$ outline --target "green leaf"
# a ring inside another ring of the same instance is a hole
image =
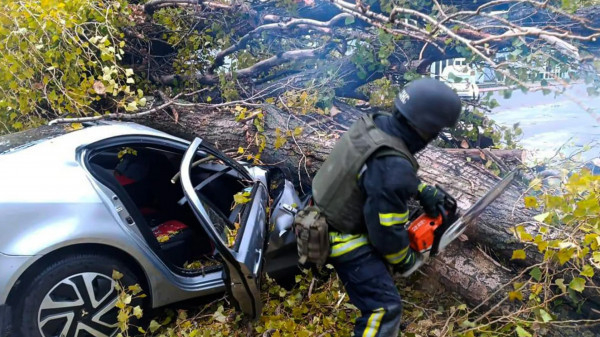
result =
[[[552,316],[547,312],[543,309],[540,309],[539,312],[539,314],[543,322],[546,323],[553,320]]]
[[[563,293],[567,291],[567,289],[564,283],[564,279],[557,279],[555,282],[558,287],[563,291]]]
[[[569,288],[579,292],[582,292],[585,288],[585,283],[586,283],[585,279],[577,277],[570,282],[569,287]]]
[[[537,281],[539,282],[541,279],[542,273],[540,269],[541,268],[536,267],[535,268],[531,270],[529,274],[533,278]]]
[[[580,274],[582,276],[590,277],[590,278],[594,276],[594,271],[592,266],[588,265],[584,265]]]
[[[550,213],[548,212],[547,212],[534,216],[534,220],[539,221],[537,222],[542,222],[548,217]]]
[[[517,326],[516,331],[518,336],[521,337],[532,337],[532,335],[527,331],[520,326]]]
[[[355,21],[355,17],[353,16],[349,16],[347,17],[346,17],[345,21],[345,25],[349,25],[354,23]]]
[[[594,252],[593,254],[593,258],[594,262],[599,263],[600,263],[600,252]]]
[[[526,254],[524,250],[514,250],[512,255],[511,260],[514,260],[521,259],[521,260],[526,258]]]
[[[152,320],[149,326],[149,329],[152,333],[158,330],[161,326],[157,321],[153,320]]]

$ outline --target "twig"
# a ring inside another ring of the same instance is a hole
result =
[[[182,94],[178,94],[170,100],[166,102],[161,105],[151,109],[137,113],[127,114],[129,113],[114,113],[98,116],[89,117],[69,118],[61,118],[55,119],[49,122],[48,125],[51,125],[59,123],[80,123],[85,122],[96,121],[106,119],[133,119],[141,117],[161,110],[173,104],[174,104],[174,100],[178,98]]]
[[[177,110],[172,106],[169,106],[168,108],[171,112],[175,121],[175,123],[177,123],[179,119],[179,114]],[[168,102],[169,100],[168,96],[162,91],[160,90],[156,90],[163,101],[164,102]]]
[[[338,301],[335,306],[336,309],[340,306],[344,299],[346,295],[346,293],[344,292]]]
[[[310,298],[312,294],[313,289],[316,279],[313,277],[310,284],[307,297]]]
[[[505,271],[512,272],[510,269],[502,265],[490,256],[482,249],[477,244],[476,248],[488,259],[494,264],[498,267],[505,270]]]
[[[479,147],[477,147],[478,150],[488,157],[495,163],[496,163],[500,170],[502,174],[509,172],[510,170],[500,159],[489,150],[487,149],[482,149]]]

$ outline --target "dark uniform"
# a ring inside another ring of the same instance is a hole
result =
[[[416,174],[418,167],[411,155],[421,150],[437,135],[442,127],[433,127],[418,129],[414,126],[414,120],[407,119],[403,114],[397,114],[374,116],[374,125],[387,136],[401,140],[406,148],[393,151],[387,150],[385,146],[380,146],[364,161],[355,177],[360,196],[337,195],[345,204],[363,208],[358,212],[347,207],[341,208],[340,202],[331,196],[323,196],[331,189],[340,190],[330,178],[336,176],[332,171],[335,164],[327,161],[321,170],[326,171],[315,177],[313,188],[316,203],[330,221],[330,250],[329,261],[333,265],[349,296],[350,300],[361,312],[362,316],[357,319],[354,332],[355,336],[398,336],[402,309],[400,296],[388,268],[401,272],[409,269],[419,257],[410,247],[408,234],[405,228],[409,218],[408,199],[417,198],[427,213],[436,216],[437,206],[443,200],[435,188],[422,184]],[[451,109],[451,121],[441,121],[444,126],[454,125],[460,111],[460,99],[448,87],[433,79],[426,79],[401,93],[400,97],[404,102],[396,102],[399,108],[425,88],[423,96],[431,101],[431,91],[442,91],[450,103],[446,107]],[[345,156],[353,158],[348,162],[356,162],[357,153],[368,147],[360,134],[351,130],[346,140],[340,141],[340,150],[334,149],[330,158],[340,161]],[[340,208],[351,216],[326,213],[333,208],[339,213]],[[363,219],[353,219],[358,213]],[[342,222],[353,222],[352,227]],[[352,184],[346,180],[341,180],[345,184]],[[423,125],[427,125],[429,118]]]

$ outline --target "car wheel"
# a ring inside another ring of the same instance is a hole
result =
[[[139,279],[127,265],[113,258],[94,254],[69,256],[47,266],[28,283],[21,294],[21,300],[16,307],[15,317],[20,319],[18,331],[24,336],[33,337],[110,337],[117,334],[117,318],[118,310],[115,306],[118,296],[112,274],[114,269],[124,275],[120,281],[125,286],[133,285],[139,283]],[[130,305],[143,305],[142,299],[137,298]]]

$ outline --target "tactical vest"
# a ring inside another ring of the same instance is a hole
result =
[[[365,115],[356,121],[346,133],[340,138],[327,159],[313,179],[312,188],[314,201],[326,218],[328,224],[336,230],[343,233],[357,234],[366,232],[364,216],[363,212],[365,197],[359,186],[358,181],[363,167],[367,160],[372,156],[396,155],[405,157],[410,161],[416,172],[418,164],[402,140],[387,134],[375,126],[374,119],[377,115]]]

